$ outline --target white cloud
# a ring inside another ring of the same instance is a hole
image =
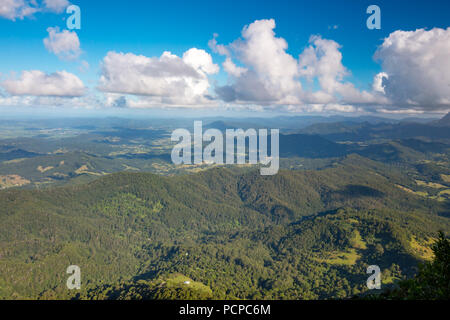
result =
[[[218,36],[218,34],[214,33],[213,38],[214,39],[209,40],[208,45],[214,52],[219,54],[229,56],[230,54],[229,50],[226,47],[226,46],[218,44],[216,39]]]
[[[35,4],[34,6],[32,1],[22,0],[0,0],[0,16],[7,19],[14,21],[17,19],[23,19],[26,17],[31,16],[35,13],[39,11],[39,9]]]
[[[385,72],[381,72],[377,74],[376,74],[373,80],[373,84],[372,87],[373,91],[385,94],[384,86],[383,83],[383,79],[389,77],[387,73]]]
[[[226,46],[217,43],[216,34],[209,44],[213,51],[226,56],[223,69],[231,76],[231,81],[228,85],[216,87],[216,92],[224,101],[239,103],[258,103],[269,106],[286,105],[301,105],[305,104],[316,105],[341,104],[345,106],[349,104],[363,104],[384,102],[384,98],[379,94],[357,89],[352,83],[343,81],[345,77],[351,73],[342,65],[342,55],[340,51],[340,46],[337,42],[316,36],[311,37],[310,44],[299,56],[298,61],[291,55],[287,53],[288,44],[284,39],[276,36],[274,30],[275,20],[258,20],[243,29],[241,38]],[[320,90],[307,90],[301,86],[302,80],[313,82],[316,78],[320,86]],[[239,68],[232,60],[233,56],[245,66]]]
[[[420,115],[425,113],[426,112],[422,110],[412,109],[392,109],[378,108],[376,111],[380,113],[389,114],[395,114],[408,115],[412,115],[417,114],[415,115]]]
[[[205,74],[214,74],[219,72],[219,66],[213,63],[211,55],[206,52],[206,51],[195,48],[191,48],[183,54],[183,60],[186,64],[191,66],[196,70],[204,73]]]
[[[75,75],[62,70],[54,73],[48,74],[38,70],[33,70],[29,71],[23,71],[21,75],[18,79],[10,79],[6,80],[1,83],[2,87],[12,96],[40,96],[63,97],[75,97],[84,95],[85,91],[85,87],[82,81]]]
[[[213,63],[211,56],[203,50],[192,48],[185,52],[181,58],[168,52],[164,52],[160,57],[149,57],[127,53],[109,52],[103,60],[101,76],[99,82],[99,89],[105,92],[140,96],[139,99],[127,100],[128,106],[135,107],[170,106],[172,105],[181,106],[212,103],[207,92],[210,86],[208,75],[219,72],[219,67]]]
[[[98,108],[103,106],[103,102],[98,99],[95,95],[84,95],[86,96],[74,97],[46,96],[12,96],[0,97],[0,106],[5,107],[47,107],[70,108],[80,108],[87,109]]]
[[[111,93],[104,93],[104,105],[107,107],[114,107],[123,108],[128,107],[128,101],[126,96],[121,94]]]
[[[53,53],[62,59],[69,59],[69,60],[78,58],[81,53],[80,42],[76,32],[67,30],[63,30],[60,32],[58,27],[50,27],[47,29],[48,37],[43,40],[44,45],[49,52]]]
[[[44,0],[44,4],[45,8],[46,8],[52,12],[58,13],[62,13],[70,4],[69,1],[65,0]]]
[[[381,62],[384,74],[381,85],[387,97],[392,101],[393,107],[412,108],[416,110],[441,110],[450,109],[450,28],[445,29],[435,28],[430,30],[420,29],[413,31],[396,31],[390,34],[376,52],[374,57]]]
[[[280,109],[288,112],[295,113],[321,113],[334,114],[351,113],[355,113],[362,114],[366,113],[363,107],[359,107],[354,105],[337,103],[327,103],[323,104],[317,103],[315,104],[309,104],[293,105],[281,106]]]
[[[326,92],[331,93],[335,92],[339,86],[339,82],[349,73],[342,63],[342,55],[339,49],[340,47],[338,43],[332,40],[323,39],[317,35],[310,38],[310,46],[308,47],[300,54],[299,58],[300,74],[310,79],[317,77],[322,89]]]
[[[296,60],[286,52],[287,46],[287,42],[282,38],[276,37],[273,30],[275,27],[275,22],[272,18],[271,20],[258,20],[245,27],[242,32],[242,39],[238,39],[226,48],[215,45],[219,52],[228,52],[224,67],[227,72],[234,76],[234,82],[230,85],[217,88],[217,92],[222,99],[226,101],[249,102],[258,102],[262,104],[267,104],[288,103],[299,100],[297,96],[301,89],[301,84],[295,79],[298,75],[298,65]],[[231,60],[231,51],[246,67],[237,67]]]
[[[40,96],[11,96],[7,97],[0,97],[0,106],[17,107],[53,107],[76,108],[90,108],[98,106],[98,100],[96,105],[91,101],[85,97],[62,97]]]
[[[218,44],[216,38],[219,36],[215,33],[214,36],[208,43],[209,47],[213,50],[213,52],[226,56],[226,58],[223,64],[224,70],[229,74],[236,77],[239,77],[244,73],[248,71],[248,69],[246,68],[236,66],[232,60],[230,51],[226,48],[226,46]]]
[[[287,42],[282,38],[276,37],[274,32],[275,24],[274,20],[258,20],[243,29],[241,38],[226,46],[217,43],[217,35],[208,43],[214,52],[225,56],[224,69],[230,76],[228,85],[216,87],[217,93],[225,102],[247,104],[256,103],[269,106],[283,106],[293,110],[334,110],[343,112],[357,110],[362,107],[366,109],[400,112],[444,111],[450,109],[450,28],[444,29],[435,28],[431,30],[420,29],[415,31],[395,31],[386,38],[375,54],[375,58],[382,63],[382,71],[374,77],[370,90],[359,90],[352,82],[345,80],[351,73],[342,63],[341,47],[337,42],[317,36],[311,36],[309,44],[299,56],[298,61],[287,53]],[[233,60],[241,62],[242,67],[235,64]]]
[[[249,70],[246,68],[239,67],[234,64],[230,57],[226,57],[226,59],[224,63],[223,64],[224,69],[227,73],[233,75],[231,76],[239,77],[243,74]]]
[[[2,17],[14,21],[17,19],[22,19],[33,16],[35,13],[43,11],[51,12],[56,13],[62,13],[69,4],[68,0],[44,0],[42,4],[40,4],[35,0],[0,0],[0,17]]]
[[[310,80],[317,79],[323,92],[315,92],[311,99],[311,94],[307,93],[305,95],[306,100],[312,103],[324,101],[320,97],[325,98],[328,93],[328,99],[345,104],[355,104],[384,103],[387,101],[382,96],[375,93],[357,89],[351,82],[345,82],[344,78],[350,74],[346,67],[342,64],[342,54],[340,51],[340,45],[336,42],[332,40],[324,39],[319,36],[312,36],[310,39],[310,45],[300,54],[299,58],[300,74]]]

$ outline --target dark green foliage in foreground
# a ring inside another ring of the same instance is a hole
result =
[[[411,279],[399,281],[396,287],[372,298],[390,299],[437,300],[450,300],[450,239],[445,237],[444,233],[440,232],[437,242],[431,247],[435,256],[433,261],[424,263],[419,265],[419,270],[416,276]]]

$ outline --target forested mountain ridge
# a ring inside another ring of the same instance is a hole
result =
[[[433,122],[434,125],[439,126],[450,126],[450,112],[445,115],[445,116],[440,119]]]
[[[200,290],[210,298],[284,298],[288,299],[344,297],[365,290],[365,266],[378,263],[384,271],[386,283],[412,273],[417,262],[429,256],[428,245],[438,229],[450,230],[448,201],[440,201],[411,192],[412,180],[399,169],[352,154],[331,168],[315,171],[281,171],[273,177],[260,176],[257,170],[239,173],[223,168],[212,169],[197,174],[168,177],[142,173],[121,173],[105,176],[87,184],[36,190],[5,190],[0,192],[0,271],[0,298],[70,298],[78,293],[65,288],[66,268],[71,264],[80,265],[84,284],[78,298],[110,297],[104,292],[117,292],[118,286],[133,287],[136,280],[142,280],[147,288],[172,283],[168,292],[151,293],[147,298],[175,297],[198,297],[195,292],[186,293],[183,286],[173,279],[190,279],[209,288]]]
[[[450,115],[449,114],[438,120],[430,122],[403,121],[396,123],[391,123],[386,121],[382,121],[377,123],[371,122],[364,122],[346,121],[329,123],[325,122],[319,123],[315,123],[298,131],[299,133],[308,134],[316,134],[333,141],[345,140],[346,141],[366,141],[380,139],[422,139],[438,141],[442,141],[448,143],[450,140],[449,123]]]

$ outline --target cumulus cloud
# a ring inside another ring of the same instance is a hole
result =
[[[281,101],[288,102],[297,100],[296,93],[301,89],[301,85],[296,79],[299,73],[297,61],[290,55],[286,53],[287,43],[283,38],[276,37],[273,30],[275,27],[275,22],[272,18],[271,20],[258,20],[245,27],[242,32],[242,39],[237,40],[225,48],[223,45],[219,45],[215,42],[210,42],[210,45],[219,53],[225,53],[227,58],[224,64],[224,69],[234,77],[233,84],[217,88],[216,91],[221,98],[226,101],[249,102],[258,102],[264,104],[269,104],[276,103]],[[231,61],[231,51],[246,67],[238,67]]]
[[[85,91],[85,87],[82,81],[75,75],[64,71],[59,71],[54,73],[48,74],[38,70],[33,70],[29,71],[23,71],[21,75],[18,79],[10,79],[6,80],[1,83],[2,87],[12,96],[40,96],[63,97],[78,97],[84,95]]]
[[[43,40],[44,45],[49,52],[53,53],[62,59],[66,59],[70,60],[78,58],[81,53],[80,42],[76,32],[67,30],[60,31],[58,27],[50,27],[47,29],[48,37]]]
[[[44,0],[43,3],[39,3],[35,0],[0,0],[0,17],[2,17],[14,21],[17,19],[22,19],[33,16],[35,13],[43,11],[57,13],[62,13],[66,7],[70,4],[67,0]]]
[[[203,50],[192,48],[185,52],[181,58],[169,52],[165,52],[159,57],[148,57],[131,53],[125,53],[109,52],[103,59],[101,75],[98,87],[102,92],[135,95],[140,96],[139,101],[128,101],[129,106],[142,107],[173,105],[179,106],[210,103],[208,92],[210,86],[208,75],[217,73],[219,69],[218,65],[214,64],[210,55]]]
[[[225,45],[218,44],[217,40],[218,34],[216,33],[213,34],[213,39],[209,40],[208,42],[208,46],[216,53],[223,55],[229,56],[230,54],[229,50],[227,49]]]
[[[385,72],[381,72],[377,74],[376,74],[373,80],[372,88],[374,92],[378,92],[384,94],[385,94],[384,86],[383,83],[383,79],[387,78],[389,77],[387,73]]]
[[[430,30],[420,29],[413,31],[396,31],[390,34],[376,52],[374,58],[381,62],[383,73],[379,75],[377,87],[382,88],[386,95],[392,102],[393,107],[397,107],[428,110],[449,110],[450,104],[450,28],[445,29],[435,28]]]
[[[345,81],[345,77],[349,75],[350,71],[342,64],[342,54],[340,51],[341,46],[336,41],[325,39],[319,36],[312,36],[310,39],[310,44],[299,56],[300,74],[310,80],[317,79],[322,91],[323,92],[306,93],[304,96],[306,101],[311,103],[328,101],[326,102],[340,102],[344,104],[359,104],[382,103],[386,101],[382,96],[372,92],[357,89],[351,82]]]
[[[211,55],[204,50],[200,50],[196,48],[191,48],[183,54],[183,58],[182,59],[184,63],[192,67],[196,70],[205,74],[214,74],[219,72],[219,66],[213,63]]]
[[[259,104],[267,106],[281,106],[293,110],[334,110],[343,112],[357,110],[361,108],[379,110],[428,111],[445,111],[450,109],[450,32],[450,28],[445,29],[435,28],[431,30],[420,29],[415,31],[396,31],[389,35],[375,53],[375,59],[381,62],[382,71],[374,77],[371,88],[364,90],[359,89],[351,82],[346,80],[351,73],[343,64],[342,59],[341,46],[335,41],[317,36],[311,36],[309,43],[296,59],[287,52],[288,44],[284,39],[275,35],[275,20],[258,20],[245,27],[242,32],[242,37],[228,45],[218,44],[216,34],[208,44],[214,52],[225,56],[224,69],[229,75],[228,84],[216,87],[216,93],[224,102],[242,104]]]
[[[365,104],[383,101],[383,96],[371,92],[358,90],[352,83],[343,81],[345,77],[351,73],[342,65],[342,55],[340,51],[340,46],[337,42],[316,36],[311,37],[309,44],[299,56],[298,60],[287,52],[288,44],[284,39],[275,35],[275,20],[257,20],[243,29],[241,38],[226,46],[217,43],[217,35],[208,43],[213,51],[226,57],[223,68],[231,76],[230,83],[216,88],[217,95],[226,102],[245,103],[258,103],[269,106],[290,105],[322,105],[325,109],[327,105],[334,106],[338,104]],[[312,82],[317,79],[321,89],[315,91],[303,89],[302,82],[307,81]],[[233,58],[241,62],[243,66],[238,66],[233,62]]]
[[[236,66],[229,56],[228,56],[223,64],[224,70],[229,74],[235,77],[239,77],[243,74],[249,70],[246,68]]]
[[[23,19],[26,17],[31,16],[35,13],[39,11],[39,9],[35,4],[33,5],[34,2],[30,1],[22,0],[0,0],[0,17],[2,17],[14,21],[17,19]]]
[[[129,107],[129,105],[128,100],[126,95],[114,93],[104,93],[104,106],[108,107],[123,108]]]
[[[342,55],[339,50],[340,46],[338,43],[332,40],[323,39],[319,36],[313,36],[310,40],[310,45],[300,54],[299,58],[300,74],[310,79],[317,77],[322,89],[326,92],[331,93],[335,92],[338,89],[340,82],[349,73],[342,63]]]
[[[218,44],[217,41],[218,34],[214,34],[214,37],[208,43],[209,47],[213,50],[213,52],[226,56],[226,58],[223,64],[223,67],[226,72],[231,75],[237,77],[241,76],[244,73],[248,71],[248,69],[246,68],[236,66],[236,65],[232,60],[230,51],[226,48],[226,46]]]
[[[56,13],[61,13],[70,5],[69,1],[65,0],[44,0],[44,6],[49,10]]]

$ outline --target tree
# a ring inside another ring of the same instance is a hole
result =
[[[416,276],[412,279],[400,281],[397,288],[393,289],[381,294],[381,298],[393,299],[438,300],[450,300],[450,240],[445,236],[443,232],[438,232],[438,239],[432,247],[435,256],[432,262],[427,262],[423,264],[419,265],[419,270]]]

